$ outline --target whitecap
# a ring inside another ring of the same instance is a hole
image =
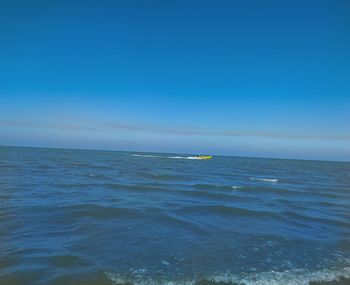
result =
[[[239,189],[243,187],[240,186],[232,185],[231,188],[234,189]]]
[[[250,180],[253,180],[267,182],[271,182],[275,183],[279,181],[278,179],[264,178],[259,178],[251,177]]]
[[[282,285],[286,284],[291,285],[308,285],[312,282],[327,282],[338,281],[342,278],[350,279],[350,267],[346,267],[341,269],[325,269],[317,271],[311,271],[307,269],[295,269],[283,271],[254,272],[237,274],[226,272],[205,277],[205,279],[216,283],[222,282],[238,284],[255,285],[264,285],[269,284],[278,285]],[[136,285],[155,285],[153,284],[162,285],[194,285],[202,280],[195,279],[173,280],[160,279],[155,279],[149,276],[144,276],[132,279],[124,277],[117,273],[106,272],[105,275],[114,285],[123,285],[129,283]],[[256,268],[251,268],[251,271],[256,271]]]
[[[350,278],[350,267],[346,267],[339,270],[325,269],[318,271],[312,271],[305,269],[300,269],[288,270],[280,272],[274,271],[255,273],[246,274],[238,275],[227,273],[209,278],[215,282],[229,282],[241,284],[254,285],[263,285],[267,284],[280,285],[284,284],[295,285],[308,285],[312,282],[325,282],[338,281],[342,278]]]
[[[163,260],[161,260],[161,264],[162,264],[166,266],[170,266],[171,265],[170,262]]]

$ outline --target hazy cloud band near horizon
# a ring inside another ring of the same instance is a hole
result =
[[[329,140],[350,140],[350,135],[322,134],[282,133],[263,131],[249,131],[243,132],[231,130],[215,131],[208,129],[197,128],[197,130],[193,128],[184,129],[178,128],[167,128],[156,126],[140,126],[129,124],[114,122],[100,122],[85,124],[76,124],[69,122],[45,122],[29,120],[13,120],[9,119],[7,120],[0,120],[0,127],[2,126],[26,128],[43,128],[60,130],[85,131],[99,132],[120,131],[140,132],[162,134],[166,135],[169,134],[189,136],[214,136],[237,137],[247,137],[288,139]]]

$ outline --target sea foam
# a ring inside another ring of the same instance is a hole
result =
[[[200,157],[192,156],[170,156],[166,158],[177,159],[184,159],[197,160],[201,160],[201,159]]]
[[[225,283],[232,284],[259,285],[286,285],[284,284],[293,285],[308,285],[312,282],[329,282],[342,280],[348,280],[350,277],[350,267],[346,267],[341,269],[325,269],[317,271],[312,271],[305,269],[300,269],[288,270],[280,272],[276,271],[240,274],[235,274],[228,272],[224,273],[197,279],[170,280],[162,279],[164,278],[156,279],[152,278],[146,275],[142,276],[138,275],[133,278],[128,278],[116,273],[106,272],[105,276],[111,281],[113,285],[123,285],[127,284],[142,285],[193,285],[208,284],[212,285]]]

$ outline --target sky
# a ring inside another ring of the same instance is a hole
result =
[[[0,145],[55,147],[208,154],[350,161],[350,0],[295,0],[291,1],[253,0],[182,0],[114,0],[68,0],[0,0]]]

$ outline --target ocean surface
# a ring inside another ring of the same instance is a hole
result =
[[[257,285],[270,284],[350,284],[350,163],[215,156],[212,160],[197,160],[190,155],[54,149],[0,147],[0,285],[60,284],[65,285],[75,284],[100,285],[115,284],[253,284]]]

